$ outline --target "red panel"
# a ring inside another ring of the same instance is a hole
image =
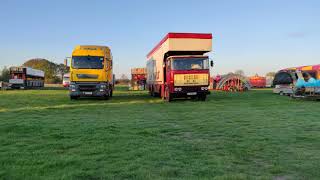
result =
[[[207,34],[201,33],[168,33],[152,50],[148,53],[147,58],[149,58],[155,51],[159,49],[164,42],[169,38],[182,38],[199,39],[212,39],[212,34],[210,33],[205,33]]]
[[[266,87],[266,78],[264,77],[254,76],[250,78],[249,81],[252,87]]]

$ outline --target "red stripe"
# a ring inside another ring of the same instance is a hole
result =
[[[201,33],[168,33],[152,50],[148,53],[147,58],[149,58],[154,52],[158,50],[165,41],[169,38],[182,38],[199,39],[212,39],[212,34],[210,33],[205,33],[207,34]]]

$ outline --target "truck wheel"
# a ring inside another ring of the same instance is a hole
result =
[[[80,97],[77,96],[70,96],[70,100],[76,100]]]
[[[110,95],[105,95],[101,98],[104,100],[108,100],[110,97]]]
[[[170,93],[168,88],[166,88],[165,93],[165,101],[167,102],[171,102],[172,101],[172,97],[171,93]]]
[[[206,95],[199,95],[198,98],[200,101],[205,101],[206,99]]]
[[[156,97],[155,92],[154,93],[153,89],[151,89],[149,90],[150,96],[155,97]]]

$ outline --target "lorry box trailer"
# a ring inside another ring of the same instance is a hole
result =
[[[147,73],[146,72],[146,68],[132,68],[131,71],[131,77],[130,90],[145,90],[146,82],[146,77]]]
[[[250,84],[252,88],[265,88],[266,86],[266,77],[263,77],[261,76],[256,75],[249,78],[249,80]]]
[[[11,88],[16,89],[23,88],[21,89],[28,88],[37,88],[44,87],[44,83],[45,75],[44,71],[39,70],[28,67],[11,67],[10,70],[11,79],[9,81],[10,85],[11,83]]]
[[[84,45],[74,47],[76,48],[73,50],[70,71],[70,80],[69,93],[71,99],[76,99],[82,96],[97,97],[102,97],[106,99],[112,96],[112,93],[114,85],[112,70],[112,59],[111,50],[106,46]]]
[[[168,33],[151,51],[147,56],[147,88],[152,96],[161,96],[165,101],[170,101],[174,98],[187,97],[197,97],[201,100],[205,100],[206,96],[209,92],[208,90],[210,73],[209,69],[209,57],[204,54],[212,51],[212,34],[194,33]],[[210,65],[213,66],[213,62],[211,60]]]

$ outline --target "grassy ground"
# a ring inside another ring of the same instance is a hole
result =
[[[116,91],[113,99],[108,101],[89,99],[74,101],[69,101],[67,90],[33,90],[0,92],[0,179],[166,179],[170,178],[195,179],[320,179],[320,133],[319,102],[309,101],[299,101],[271,94],[270,90],[253,91],[245,93],[233,93],[215,92],[211,94],[206,102],[190,101],[176,101],[172,103],[164,103],[160,99],[148,97],[146,92],[127,92],[123,86],[120,90]]]

